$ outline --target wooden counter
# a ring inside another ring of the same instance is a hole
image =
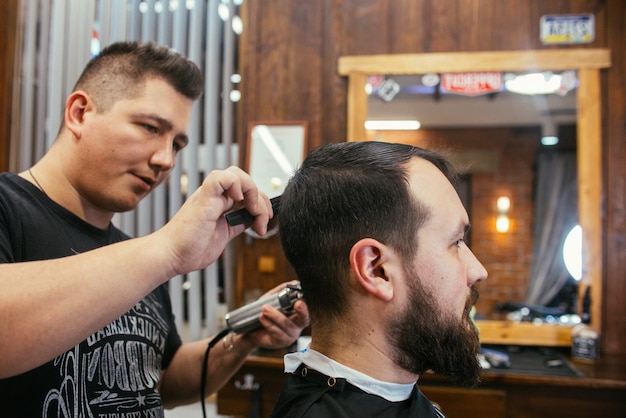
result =
[[[480,385],[472,389],[459,388],[451,384],[445,377],[428,374],[421,376],[418,384],[421,390],[434,402],[438,403],[449,418],[495,417],[520,418],[554,418],[558,417],[585,418],[600,416],[622,416],[626,410],[626,359],[605,357],[592,364],[571,361],[581,373],[581,377],[566,377],[527,375],[485,371]],[[268,417],[286,379],[283,370],[282,352],[263,352],[249,357],[241,369],[217,395],[218,414],[247,417],[252,407],[259,411],[259,417]]]

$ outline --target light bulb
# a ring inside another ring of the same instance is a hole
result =
[[[508,216],[506,215],[500,215],[497,217],[496,224],[496,230],[499,232],[503,233],[508,231],[510,227],[510,221]]]
[[[497,200],[497,208],[499,213],[505,213],[509,211],[511,205],[510,198],[506,196],[500,196]]]

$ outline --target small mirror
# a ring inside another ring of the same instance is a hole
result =
[[[248,160],[245,169],[250,175],[260,189],[271,198],[282,194],[289,179],[303,160],[307,149],[307,122],[251,122],[248,140]]]

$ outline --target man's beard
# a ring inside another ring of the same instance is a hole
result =
[[[471,309],[478,299],[478,291],[471,285],[471,292],[466,303],[462,319],[457,318],[439,308],[432,294],[420,284],[418,276],[408,268],[406,273],[413,273],[406,276],[409,284],[408,306],[402,314],[392,320],[388,334],[392,344],[396,348],[395,361],[402,368],[415,374],[421,374],[428,370],[450,377],[454,383],[471,388],[479,382],[481,367],[478,358],[480,347],[478,331],[470,318]]]

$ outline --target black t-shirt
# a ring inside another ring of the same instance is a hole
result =
[[[3,417],[97,417],[118,418],[163,416],[162,402],[156,388],[162,370],[168,366],[181,341],[176,329],[166,286],[162,284],[125,314],[71,349],[45,364],[21,375],[0,380],[0,408]],[[130,238],[112,225],[103,231],[85,222],[50,199],[32,184],[14,174],[4,173],[0,175],[0,262],[18,262],[58,258],[81,253]],[[49,324],[61,328],[72,324]]]
[[[393,402],[376,395],[367,393],[343,379],[330,377],[302,364],[288,379],[271,414],[271,418],[369,418],[445,418],[445,415],[428,400],[415,385],[410,397],[403,401]]]

